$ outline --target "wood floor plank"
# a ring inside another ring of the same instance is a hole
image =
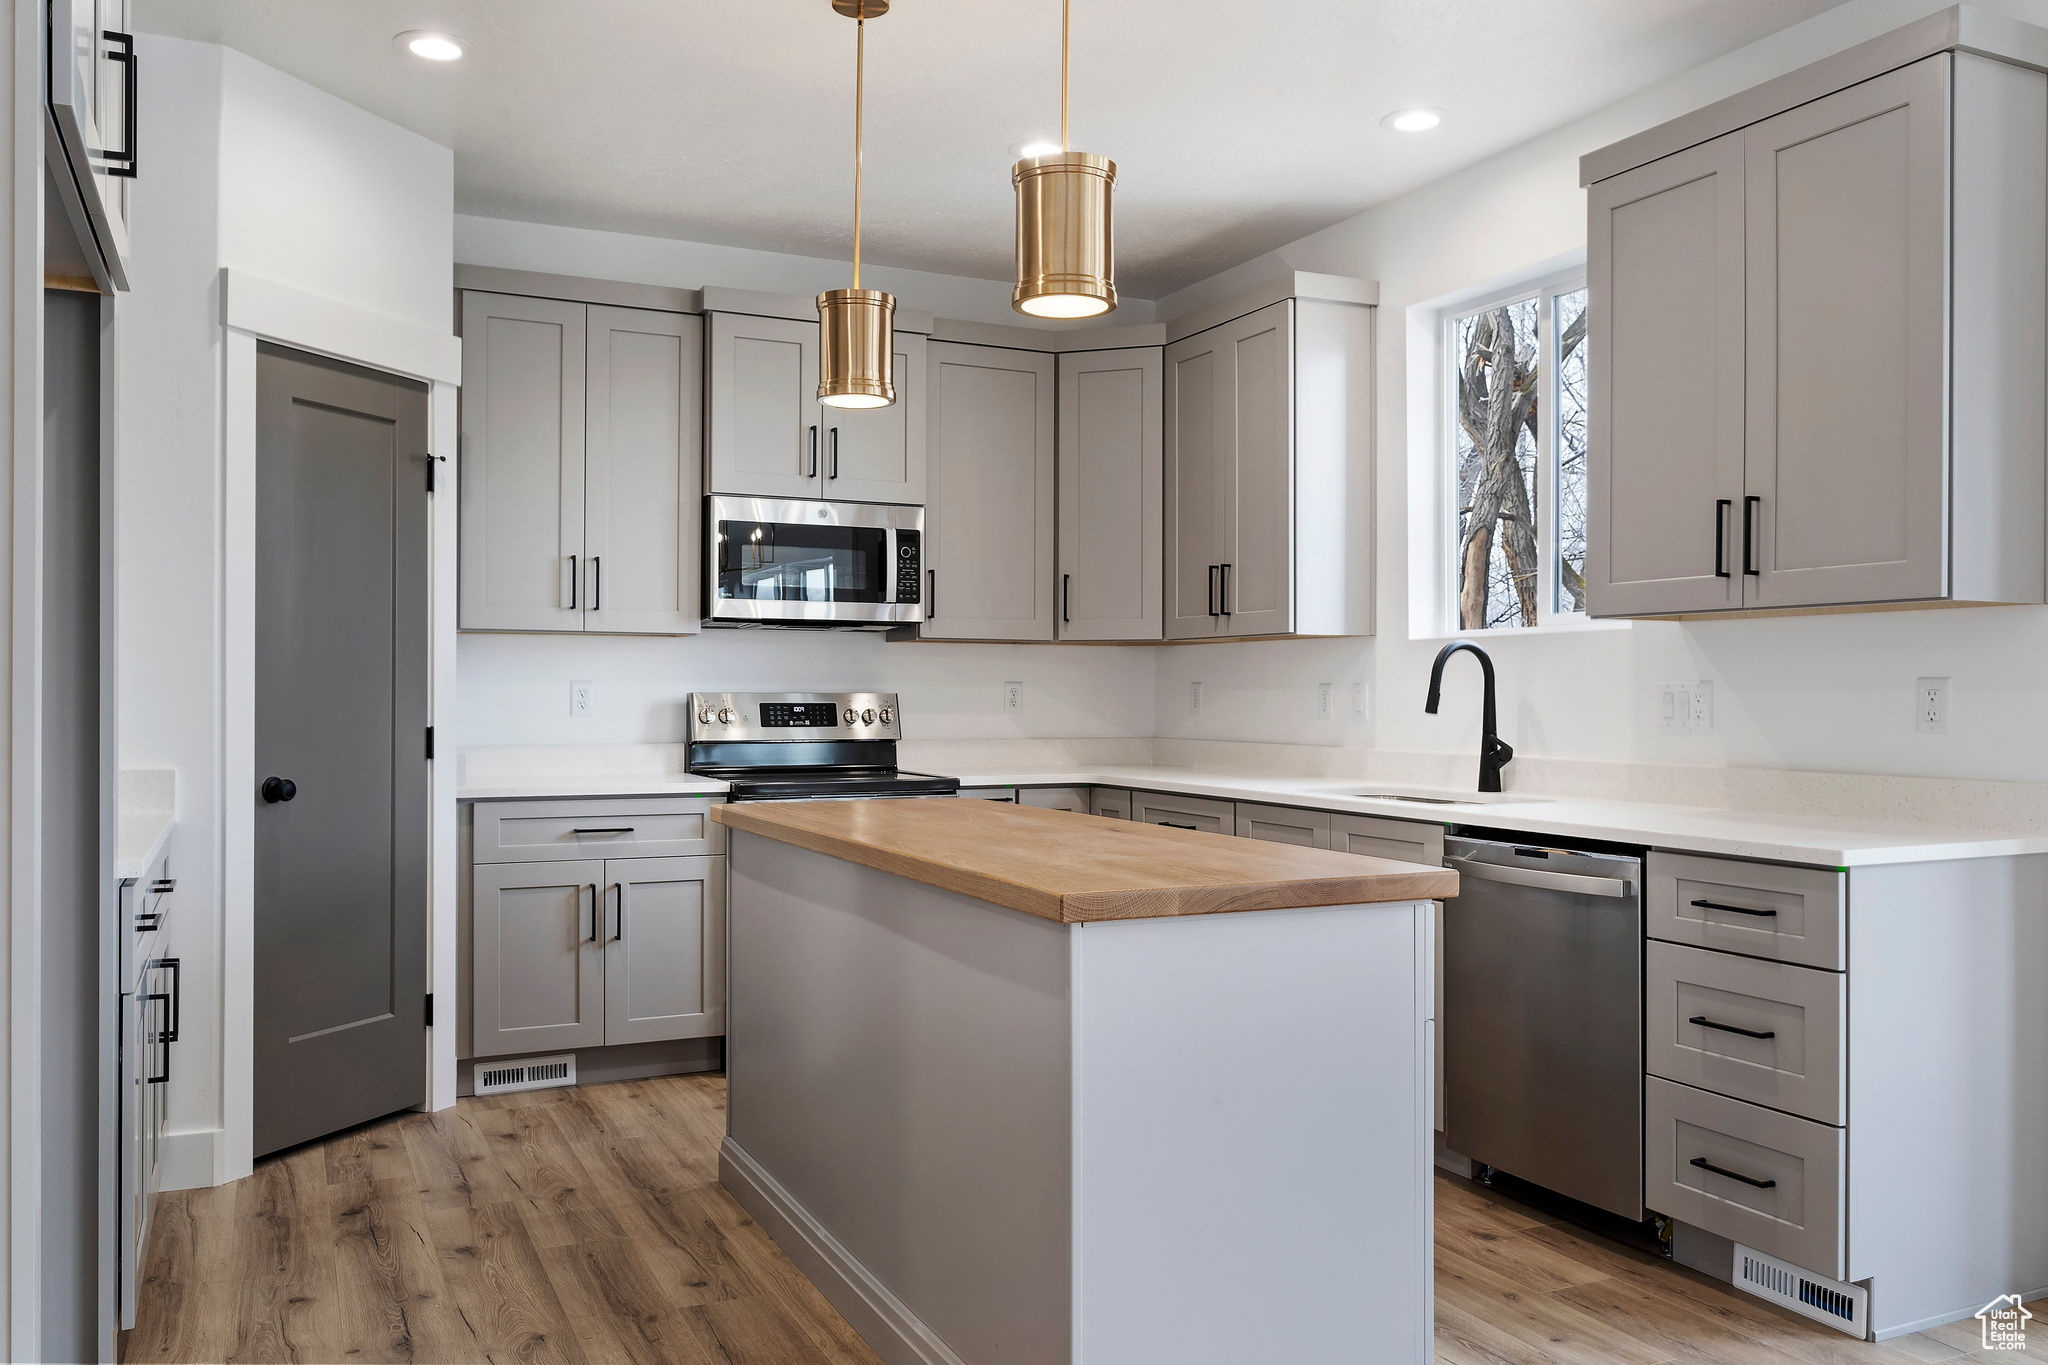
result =
[[[632,1238],[623,1237],[541,1249],[541,1260],[591,1361],[615,1360],[635,1365],[707,1365],[715,1359],[705,1350],[685,1311],[697,1303],[680,1294]]]
[[[231,1365],[269,1365],[330,1361],[341,1331],[333,1245],[328,1230],[324,1158],[318,1146],[306,1146],[260,1163],[238,1192],[236,1222],[239,1235],[231,1276],[238,1287],[232,1347],[223,1359]]]
[[[1589,1266],[1526,1234],[1527,1228],[1505,1233],[1486,1225],[1470,1226],[1461,1224],[1457,1218],[1438,1217],[1436,1243],[1438,1254],[1454,1253],[1484,1265],[1495,1274],[1529,1292],[1546,1294],[1606,1277],[1607,1272]]]
[[[1518,1282],[1451,1249],[1439,1247],[1436,1262],[1436,1290],[1439,1313],[1447,1304],[1486,1320],[1508,1336],[1542,1352],[1544,1358],[1575,1365],[1664,1365],[1670,1357],[1604,1322],[1597,1314],[1545,1292],[1532,1292]]]
[[[566,1317],[527,1230],[518,1203],[509,1202],[466,1208],[432,1210],[427,1216],[447,1284],[456,1297],[463,1320],[485,1358],[497,1365],[580,1365]]]
[[[718,1365],[792,1365],[793,1361],[819,1365],[883,1365],[879,1357],[864,1347],[858,1355],[835,1350],[824,1353],[779,1304],[768,1298],[745,1298],[689,1308],[684,1313],[695,1328],[701,1345]]]
[[[147,1265],[142,1268],[138,1286],[136,1326],[121,1337],[122,1360],[172,1362],[225,1360],[235,1346],[236,1286],[234,1275],[209,1271],[234,1264],[237,1238],[233,1186],[173,1192],[160,1198],[154,1218]]]
[[[429,1362],[467,1365],[485,1358],[447,1288],[427,1218],[427,1212],[398,1123],[357,1131],[327,1144],[329,1214],[335,1243],[343,1348],[347,1358],[367,1362]]]

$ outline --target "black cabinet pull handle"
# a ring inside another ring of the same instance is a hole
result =
[[[936,569],[927,570],[927,581],[926,619],[931,620],[936,619]]]
[[[146,1074],[144,1079],[148,1085],[166,1084],[170,1078],[169,1047],[161,1029],[153,1039],[149,1039],[149,1031],[147,1027],[147,1016],[145,1013],[144,1024],[145,1038],[163,1046],[163,1069],[161,1074],[151,1075]],[[140,1006],[146,1012],[154,1002],[163,1002],[168,1013],[170,997],[167,993],[147,993],[141,997]]]
[[[1233,566],[1227,562],[1219,566],[1219,598],[1220,614],[1226,618],[1232,615],[1230,600],[1230,572]]]
[[[154,882],[150,889],[152,893],[161,894],[167,894],[174,891],[176,887],[176,879],[164,878]]]
[[[1689,1022],[1694,1025],[1756,1039],[1770,1039],[1775,1037],[1775,1031],[1757,1031],[1713,1021],[1702,1015],[1690,1017]]]
[[[598,941],[598,927],[600,891],[598,883],[590,883],[589,887],[591,895],[590,929],[585,941],[594,942]]]
[[[576,827],[572,831],[576,835],[593,834],[622,834],[635,832],[635,827]]]
[[[819,452],[818,448],[819,428],[814,424],[808,427],[809,447],[809,465],[807,478],[816,478],[818,474],[818,466]]]
[[[1216,582],[1218,565],[1210,565],[1208,569],[1207,598],[1207,614],[1213,618],[1218,615],[1216,603]]]
[[[567,609],[574,610],[577,605],[577,592],[579,568],[577,555],[572,554],[568,557],[570,566],[569,585],[569,598]]]
[[[613,884],[613,890],[617,893],[615,914],[614,931],[611,936],[613,942],[623,942],[624,938],[625,886],[623,882]]]
[[[98,155],[107,160],[124,164],[104,168],[110,177],[137,178],[137,146],[139,81],[133,34],[108,30],[102,32],[102,40],[122,43],[123,51],[106,53],[107,59],[124,63],[125,111],[125,149],[121,151],[101,150]]]
[[[1062,605],[1061,614],[1063,623],[1071,623],[1070,606],[1070,596],[1071,574],[1062,574]]]
[[[589,610],[593,612],[600,610],[601,592],[601,580],[600,557],[595,555],[590,557],[589,570],[591,577],[591,586]]]
[[[830,454],[828,478],[835,481],[839,476],[839,429],[835,426],[829,430],[830,442]]]
[[[1692,907],[1730,912],[1757,917],[1776,917],[1779,912],[1775,909],[1757,909],[1701,899],[1690,901]]]
[[[297,792],[296,783],[289,779],[272,776],[265,779],[260,789],[260,794],[265,802],[271,804],[282,802],[289,802],[295,798]]]
[[[1181,824],[1173,822],[1160,820],[1162,821],[1155,822],[1162,826],[1183,829],[1193,831],[1198,830],[1198,826],[1191,824]]]
[[[167,1043],[179,1041],[182,991],[181,978],[181,960],[177,958],[158,958],[148,964],[149,968],[167,970],[171,976],[168,1004],[169,1021],[168,1026],[161,1034],[161,1041]]]
[[[1726,541],[1727,537],[1726,518],[1732,506],[1732,499],[1717,499],[1715,506],[1715,563],[1714,576],[1728,579],[1733,575],[1726,569]]]
[[[136,915],[134,928],[136,932],[151,932],[160,928],[164,918],[164,913],[160,911],[141,912]]]
[[[1756,516],[1761,500],[1760,495],[1748,495],[1744,497],[1743,571],[1745,575],[1760,577],[1760,570],[1754,562],[1754,535]]]
[[[1774,1180],[1760,1180],[1713,1164],[1703,1157],[1697,1157],[1690,1160],[1691,1165],[1741,1182],[1756,1188],[1763,1189],[1773,1188],[1778,1183]]]

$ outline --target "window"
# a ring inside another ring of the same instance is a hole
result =
[[[1454,313],[1445,322],[1447,464],[1454,521],[1447,538],[1452,560],[1444,579],[1452,591],[1446,617],[1457,631],[1532,627],[1583,614],[1586,528],[1586,288],[1582,277],[1543,287],[1524,290],[1481,308]]]

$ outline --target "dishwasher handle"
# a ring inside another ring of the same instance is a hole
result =
[[[1528,869],[1467,859],[1450,858],[1445,865],[1465,876],[1477,879],[1592,896],[1621,898],[1630,894],[1632,883],[1622,879]]]

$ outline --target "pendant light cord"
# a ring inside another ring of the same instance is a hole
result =
[[[855,121],[855,183],[854,188],[853,289],[860,289],[862,196],[862,122],[864,98],[864,12],[857,20],[856,112]]]
[[[1070,57],[1071,0],[1063,0],[1061,110],[1061,151],[1070,151],[1068,100]]]

